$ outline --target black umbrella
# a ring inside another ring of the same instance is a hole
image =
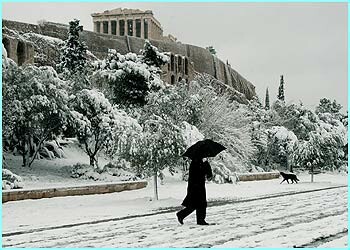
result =
[[[208,157],[215,157],[217,154],[226,149],[224,146],[210,139],[204,139],[206,140],[199,141],[191,146],[187,149],[183,156],[189,157],[191,159],[198,158],[200,159]]]

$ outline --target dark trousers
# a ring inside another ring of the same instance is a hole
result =
[[[178,212],[178,216],[179,216],[184,219],[186,217],[191,214],[195,209],[196,211],[197,224],[205,221],[206,213],[206,207],[193,208],[189,207],[185,207],[185,208]]]

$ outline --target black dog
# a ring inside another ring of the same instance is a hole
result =
[[[282,172],[280,172],[280,173],[283,178],[282,182],[280,184],[286,180],[289,185],[289,181],[287,180],[291,180],[293,184],[294,180],[296,184],[298,180],[299,182],[299,180],[295,174],[289,174]]]

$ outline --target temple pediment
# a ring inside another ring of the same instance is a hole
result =
[[[100,13],[95,13],[91,14],[92,16],[109,15],[125,15],[142,14],[153,14],[151,10],[147,10],[143,11],[138,9],[118,8],[110,10],[105,10],[104,12]]]

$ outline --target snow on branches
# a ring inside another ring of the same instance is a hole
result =
[[[132,144],[128,153],[131,164],[139,176],[151,176],[160,172],[165,168],[169,167],[170,172],[174,172],[181,155],[185,150],[180,128],[165,120],[158,116],[154,115],[144,121],[143,130],[139,137]]]
[[[21,177],[17,175],[12,173],[10,170],[2,168],[2,190],[17,189],[23,188],[24,186],[24,184]]]
[[[97,61],[94,64],[96,70],[95,77],[97,77],[97,81],[101,81],[106,80],[112,92],[111,100],[112,99],[114,103],[125,105],[144,105],[146,102],[146,98],[149,93],[164,88],[165,85],[160,77],[160,68],[156,65],[150,64],[150,61],[144,62],[144,56],[133,53],[129,53],[125,55],[116,52],[116,50],[109,49],[107,58],[103,60]]]
[[[128,132],[130,130],[141,130],[141,129],[137,122],[126,114],[126,113],[113,107],[108,100],[104,97],[103,93],[93,90],[84,89],[78,92],[75,96],[71,96],[70,102],[73,109],[71,112],[72,118],[72,122],[77,133],[78,140],[84,145],[85,152],[90,156],[90,165],[98,168],[98,155],[102,150],[109,149],[115,145],[121,135]]]
[[[147,65],[152,66],[152,65],[159,68],[168,62],[169,62],[170,58],[169,57],[166,53],[162,53],[158,51],[158,48],[154,46],[147,40],[146,40],[144,45],[144,49],[142,51],[141,49],[142,57],[142,61],[146,63]]]
[[[68,106],[68,95],[65,89],[65,82],[59,79],[55,70],[51,67],[38,67],[32,66],[18,67],[14,64],[4,71],[3,88],[3,117],[4,125],[3,136],[12,140],[11,145],[14,139],[18,142],[18,149],[21,153],[23,157],[23,166],[30,166],[36,157],[44,141],[48,139],[52,136],[59,133],[64,129],[67,122]]]
[[[79,20],[75,19],[69,22],[68,39],[64,41],[64,45],[61,49],[61,55],[60,62],[58,65],[58,69],[66,72],[73,73],[80,72],[84,71],[87,59],[87,45],[83,42],[79,41],[79,32],[83,31],[83,26],[79,25]]]

